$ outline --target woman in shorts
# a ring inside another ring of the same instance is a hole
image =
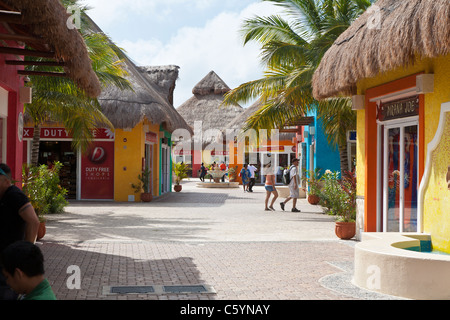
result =
[[[272,207],[275,201],[278,197],[278,193],[275,187],[275,176],[270,164],[267,164],[264,168],[266,174],[265,185],[266,192],[265,205],[265,211],[274,211],[276,210]],[[274,196],[272,199],[270,206],[268,206],[269,200],[272,193]]]

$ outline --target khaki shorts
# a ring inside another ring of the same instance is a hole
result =
[[[296,188],[292,186],[289,186],[289,189],[290,193],[289,197],[294,198],[299,198],[299,189],[298,187]]]

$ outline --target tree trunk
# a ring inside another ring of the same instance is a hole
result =
[[[37,166],[38,164],[39,155],[40,135],[41,128],[40,125],[36,125],[36,123],[34,127],[34,132],[33,136],[31,154],[31,163],[33,166]]]
[[[348,150],[347,143],[343,143],[345,144],[339,144],[340,163],[341,171],[341,178],[345,171],[349,171],[348,160]]]

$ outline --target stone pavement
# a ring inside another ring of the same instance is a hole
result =
[[[264,211],[264,186],[256,186],[253,193],[244,193],[242,189],[209,189],[196,187],[196,178],[183,183],[183,191],[160,197],[149,203],[73,202],[66,208],[66,213],[48,216],[47,233],[38,243],[45,256],[46,274],[59,300],[341,300],[386,299],[392,298],[359,289],[351,284],[355,240],[343,241],[334,236],[334,218],[322,213],[321,207],[309,205],[305,200],[299,200],[300,213],[290,212],[291,204],[286,205],[286,211],[282,213],[277,199],[275,212]],[[151,286],[154,292],[140,293],[111,293],[112,287],[120,287]],[[162,286],[188,286],[202,285],[206,292],[165,292]]]

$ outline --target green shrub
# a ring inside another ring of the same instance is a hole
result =
[[[340,179],[340,173],[327,170],[324,175],[324,185],[320,193],[320,204],[327,209],[328,213],[337,217],[339,221],[344,221],[348,222],[353,221],[356,217],[356,178],[353,172],[345,172],[342,178]]]
[[[59,213],[64,211],[64,207],[68,205],[66,198],[67,190],[61,187],[60,184],[59,172],[62,166],[61,162],[55,162],[53,167],[50,170],[47,165],[33,166],[24,166],[22,171],[23,191],[28,197],[41,221],[44,219],[45,214],[50,213]]]

